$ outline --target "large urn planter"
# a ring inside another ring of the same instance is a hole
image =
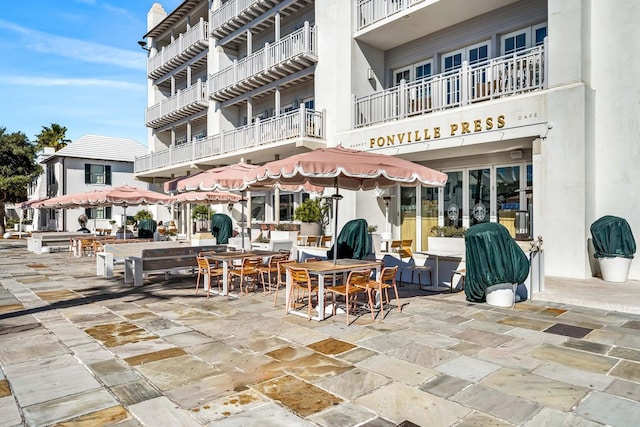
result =
[[[623,283],[627,281],[628,275],[633,258],[615,257],[602,257],[598,258],[600,271],[604,281],[618,283]]]
[[[300,235],[305,236],[318,236],[322,234],[321,224],[314,222],[302,222],[300,225]]]
[[[493,285],[486,288],[486,303],[493,306],[500,307],[512,307],[515,301],[515,291],[518,284],[506,283],[501,283],[499,284]]]
[[[610,282],[622,283],[627,281],[629,271],[636,249],[636,244],[630,227],[627,221],[623,218],[607,215],[600,218],[593,223],[590,228],[594,250],[594,255],[598,260],[599,265],[603,280]]]

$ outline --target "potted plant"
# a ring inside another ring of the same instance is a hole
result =
[[[300,235],[313,235],[317,236],[322,234],[323,208],[322,198],[309,198],[299,205],[298,205],[294,211],[294,220],[301,222],[300,231]]]
[[[451,252],[465,254],[465,242],[464,238],[466,230],[462,227],[448,226],[436,226],[431,228],[431,234],[428,238],[428,250],[435,251]]]

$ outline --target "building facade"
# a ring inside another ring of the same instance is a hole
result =
[[[157,3],[150,9],[145,43],[148,50],[149,104],[146,113],[150,152],[135,160],[135,176],[153,183],[242,159],[258,164],[321,146],[338,145],[398,156],[448,173],[446,188],[395,188],[387,192],[349,193],[341,203],[340,219],[359,217],[386,230],[384,195],[389,196],[389,226],[394,238],[413,238],[415,249],[427,249],[427,237],[434,226],[469,227],[487,220],[504,224],[518,240],[544,239],[546,275],[579,278],[591,277],[595,267],[589,253],[589,225],[604,214],[627,218],[633,230],[640,230],[639,202],[634,190],[638,177],[637,121],[640,94],[633,80],[640,62],[627,52],[628,41],[637,39],[639,30],[633,21],[640,15],[640,6],[630,0],[607,2],[572,0],[492,0],[472,2],[460,0],[249,0],[209,1],[186,0],[168,14]],[[253,221],[288,220],[288,205],[295,206],[298,195],[252,194],[251,202],[263,208]],[[632,263],[631,279],[640,279],[640,264]]]
[[[58,151],[47,149],[39,156],[39,163],[43,166],[44,173],[37,183],[30,191],[29,199],[43,199],[125,185],[147,188],[147,184],[136,182],[133,173],[133,164],[136,156],[144,155],[147,151],[147,147],[132,139],[90,135],[84,135]],[[88,228],[111,229],[109,221],[114,220],[119,226],[122,220],[123,208],[117,206],[105,207],[66,209],[32,209],[33,226],[35,231],[76,231],[80,226],[77,218],[84,213],[89,219]],[[133,215],[140,208],[132,207],[127,209],[127,215]],[[169,212],[161,212],[163,219],[169,218]]]

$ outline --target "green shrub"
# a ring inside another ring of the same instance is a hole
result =
[[[297,206],[294,212],[294,220],[303,222],[308,223],[321,223],[323,219],[322,199],[318,198],[312,199],[312,198],[307,199],[301,204]]]
[[[463,227],[447,226],[435,226],[431,228],[431,235],[439,237],[456,237],[460,238],[464,237],[466,231]]]
[[[153,219],[153,215],[152,214],[149,210],[143,209],[138,211],[137,211],[133,218],[137,221],[138,221],[146,219]]]

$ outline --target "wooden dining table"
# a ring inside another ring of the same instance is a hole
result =
[[[207,259],[217,261],[222,263],[223,271],[223,285],[221,293],[211,289],[211,284],[209,275],[204,275],[204,288],[212,293],[222,295],[229,295],[229,276],[230,266],[236,261],[240,261],[246,258],[260,257],[267,258],[273,255],[280,254],[279,251],[260,250],[255,249],[253,250],[247,251],[205,252],[202,253]]]
[[[331,260],[313,261],[301,263],[293,263],[287,265],[286,289],[286,301],[287,313],[298,315],[302,317],[307,317],[307,313],[295,310],[290,307],[290,290],[292,285],[290,272],[288,267],[292,266],[297,267],[302,267],[308,270],[310,275],[318,276],[318,302],[316,309],[318,314],[312,317],[313,320],[320,321],[325,320],[325,287],[329,285],[332,278],[337,274],[343,274],[345,281],[349,272],[357,270],[370,269],[376,271],[376,278],[380,273],[381,263],[373,260],[339,259],[335,263]]]

